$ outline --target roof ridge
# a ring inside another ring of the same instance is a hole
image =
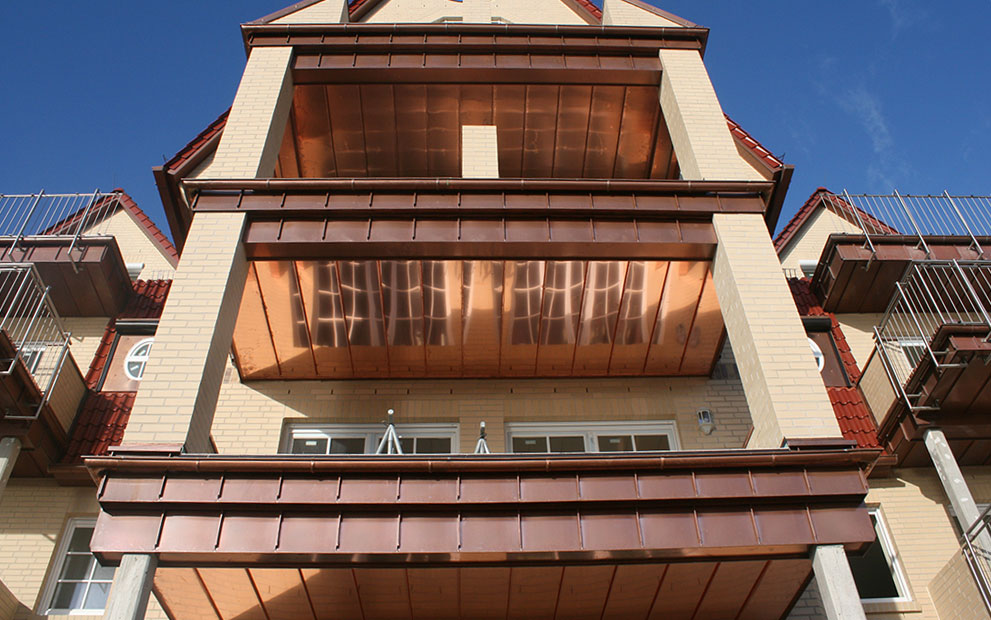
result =
[[[121,196],[120,204],[129,211],[139,225],[160,248],[166,255],[166,257],[174,267],[178,264],[179,256],[176,248],[149,216],[140,208],[131,196],[121,188],[116,188],[114,191],[120,192]]]

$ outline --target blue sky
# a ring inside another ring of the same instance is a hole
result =
[[[858,192],[941,192],[991,194],[988,172],[991,161],[991,50],[984,31],[991,20],[991,1],[931,3],[923,0],[727,1],[670,0],[659,6],[712,29],[705,60],[725,111],[775,153],[797,168],[785,207],[788,218],[818,185]],[[0,40],[1,117],[5,145],[0,151],[0,193],[124,188],[166,229],[150,168],[173,154],[230,105],[246,58],[237,25],[281,8],[279,0],[132,2],[108,0],[92,2],[10,2],[4,7],[5,34]]]

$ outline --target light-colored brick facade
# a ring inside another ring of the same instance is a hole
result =
[[[624,0],[604,0],[602,10],[603,10],[602,21],[603,25],[623,25],[669,27],[683,27],[678,23],[651,12],[638,7]]]
[[[464,125],[462,129],[462,176],[466,178],[499,178],[498,147],[496,125],[478,126]]]
[[[809,352],[805,333],[761,217],[757,215],[714,214],[713,221],[718,243],[713,269],[713,277],[729,338],[732,343],[754,422],[754,431],[749,446],[765,448],[779,447],[785,439],[821,437],[840,438],[841,434],[820,375]]]

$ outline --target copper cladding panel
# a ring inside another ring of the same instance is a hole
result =
[[[656,86],[635,86],[527,84],[297,84],[277,170],[281,178],[370,177],[457,177],[461,175],[461,127],[465,125],[497,125],[501,177],[549,178],[620,178],[624,179],[677,178],[668,131],[660,112]]]
[[[512,567],[352,569],[283,568],[279,569],[159,568],[155,578],[155,592],[174,618],[216,618],[219,609],[223,619],[280,618],[304,619],[359,618],[364,620],[425,619],[518,619],[535,618],[602,619],[655,618],[659,619],[726,618],[773,620],[781,618],[810,576],[811,562],[806,559],[778,559],[766,561],[634,564],[630,565]]]
[[[356,260],[350,261],[252,261],[233,341],[239,368],[244,379],[298,379],[375,377],[451,377],[705,375],[710,371],[722,340],[723,323],[707,263],[650,261],[559,261]],[[585,234],[581,228],[556,234]]]

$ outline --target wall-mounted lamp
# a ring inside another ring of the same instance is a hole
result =
[[[700,408],[697,412],[698,424],[701,432],[706,435],[710,435],[715,429],[715,425],[711,411],[706,408]]]

